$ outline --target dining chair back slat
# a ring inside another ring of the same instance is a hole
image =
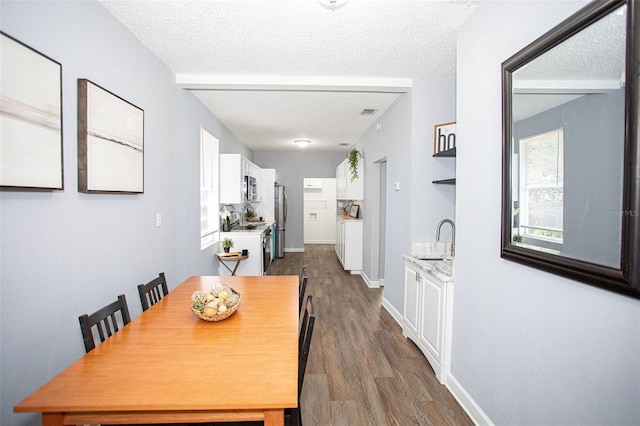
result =
[[[299,313],[301,313],[304,300],[305,300],[305,295],[307,284],[308,279],[307,274],[308,269],[305,265],[301,271],[299,275]]]
[[[162,272],[157,277],[145,284],[138,284],[138,290],[143,312],[148,309],[168,294],[168,287],[164,273]]]
[[[301,394],[304,377],[309,354],[316,316],[313,301],[313,297],[310,293],[307,298],[305,309],[302,321],[302,325],[299,338],[299,359],[298,390],[298,394]]]
[[[95,326],[100,342],[103,342],[114,334],[119,330],[119,324],[115,313],[120,312],[121,320],[123,326],[131,321],[126,300],[125,295],[119,295],[117,300],[102,308],[90,315],[84,314],[79,317],[79,321],[85,347],[87,353],[95,348],[95,337],[91,329]]]

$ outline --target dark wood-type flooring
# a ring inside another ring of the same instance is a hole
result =
[[[304,253],[285,253],[285,258],[274,260],[269,270],[269,275],[298,275],[303,266],[308,266],[308,280],[307,293],[313,294],[317,318],[301,398],[302,421],[305,426],[317,425],[322,426],[343,425],[347,426],[372,425],[378,426],[393,425],[401,426],[418,425],[473,425],[471,420],[446,388],[438,382],[427,360],[414,344],[403,337],[401,327],[382,306],[382,289],[369,289],[359,275],[351,275],[342,269],[334,251],[334,245],[306,245]]]

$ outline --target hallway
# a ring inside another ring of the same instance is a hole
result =
[[[286,253],[284,258],[274,260],[268,275],[298,275],[303,266],[308,266],[308,279],[307,294],[313,294],[317,319],[301,399],[303,425],[336,425],[355,426],[366,425],[384,426],[435,425],[472,425],[471,420],[446,388],[438,382],[428,362],[412,342],[403,337],[401,328],[387,311],[381,306],[383,289],[369,289],[359,275],[350,275],[343,270],[335,254],[334,245],[306,245],[304,253]]]

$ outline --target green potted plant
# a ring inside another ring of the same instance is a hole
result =
[[[360,152],[356,149],[354,147],[349,153],[348,159],[350,172],[351,176],[351,182],[359,178],[358,171],[358,166],[359,160],[361,156]]]
[[[230,249],[230,248],[234,246],[233,240],[232,240],[228,238],[224,238],[221,243],[222,246],[225,253],[228,253]]]

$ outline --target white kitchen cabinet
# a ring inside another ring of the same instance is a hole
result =
[[[413,341],[423,353],[431,365],[439,381],[444,384],[450,372],[451,354],[451,333],[453,302],[453,279],[450,277],[444,280],[441,275],[437,276],[429,270],[428,265],[424,268],[417,262],[411,261],[409,257],[405,257],[405,296],[403,317],[403,335]]]
[[[243,157],[239,154],[220,154],[219,176],[220,186],[220,204],[241,204],[245,203],[243,190],[244,182],[244,176],[251,176],[256,179],[257,187],[257,193],[260,194],[260,186],[262,179],[261,169],[256,165]],[[259,199],[254,201],[261,201]]]
[[[259,197],[261,201],[255,208],[257,215],[263,217],[266,221],[275,220],[275,198],[274,185],[277,180],[277,171],[274,169],[262,169],[261,177],[258,188],[259,190]]]
[[[340,216],[336,216],[336,244],[335,248],[337,256],[345,270],[349,270],[353,274],[359,273],[362,269],[362,255],[363,233],[363,224],[362,220],[346,218]]]
[[[321,178],[304,178],[303,184],[303,188],[306,189],[322,189],[323,181]]]
[[[351,182],[351,172],[350,172],[348,159],[345,159],[336,169],[336,198],[342,200],[362,200],[364,191],[363,184],[363,170],[362,159],[358,163],[358,178]]]

